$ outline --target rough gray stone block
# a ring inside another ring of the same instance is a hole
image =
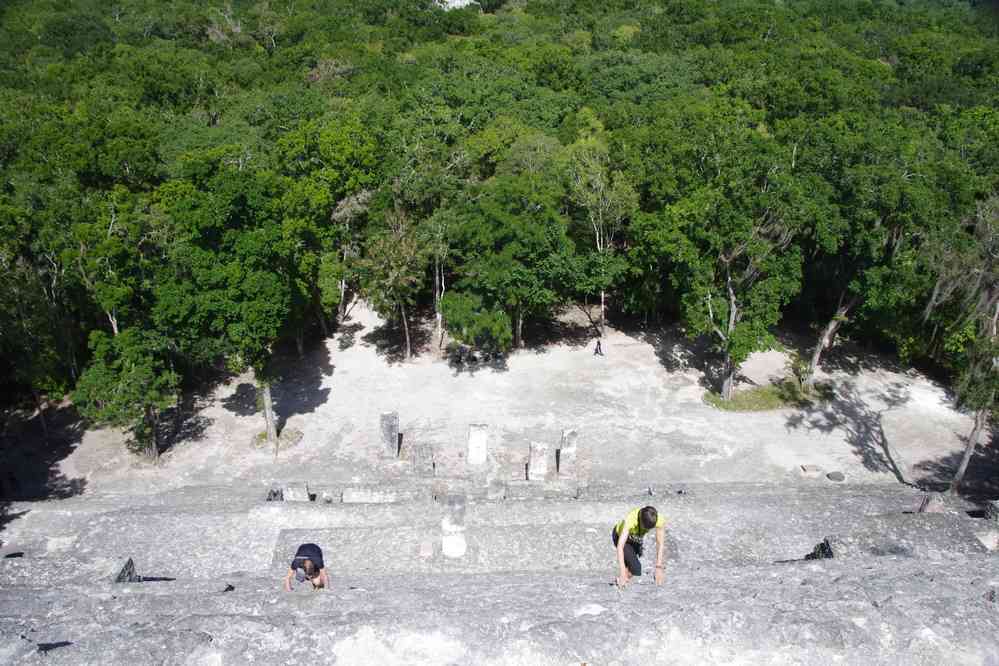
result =
[[[414,474],[423,477],[431,477],[435,476],[436,470],[433,445],[425,444],[420,444],[411,448],[410,453],[412,460]]]
[[[579,479],[578,442],[578,432],[574,429],[563,430],[560,445],[557,454],[557,473],[560,478]]]
[[[342,502],[348,504],[372,504],[391,503],[399,501],[399,495],[395,490],[382,488],[364,486],[360,487],[353,486],[343,489]]]
[[[307,484],[303,483],[292,483],[285,486],[283,490],[283,500],[287,502],[306,502],[310,501],[310,494]]]
[[[137,574],[133,560],[129,558],[115,577],[114,582],[117,583],[131,583],[140,581],[140,578]]]
[[[450,559],[464,558],[468,551],[468,547],[465,535],[465,517],[467,501],[465,497],[460,495],[445,496],[443,504],[445,512],[441,522],[441,548],[443,556]]]
[[[985,503],[985,518],[999,523],[999,500],[990,500]]]
[[[532,441],[530,445],[530,452],[527,473],[527,477],[529,481],[543,481],[547,479],[549,468],[550,446],[546,443]]]
[[[381,414],[380,420],[383,451],[391,457],[397,457],[399,452],[399,416],[397,412],[386,412]]]
[[[946,504],[942,495],[938,493],[927,493],[922,499],[917,511],[917,513],[942,513],[946,511]]]

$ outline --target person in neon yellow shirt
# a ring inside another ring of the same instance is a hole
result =
[[[657,550],[656,555],[655,580],[656,585],[661,585],[663,580],[665,535],[664,520],[652,505],[630,511],[624,519],[616,525],[612,531],[612,539],[616,549],[619,568],[618,585],[624,588],[633,576],[640,576],[642,571],[640,558],[643,550],[643,538],[649,530],[655,529]]]

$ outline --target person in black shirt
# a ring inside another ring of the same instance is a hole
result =
[[[293,577],[299,582],[309,581],[315,590],[328,588],[329,584],[328,576],[323,559],[322,549],[317,545],[312,543],[301,544],[297,550],[295,556],[290,565],[289,571],[284,580],[285,591],[291,591],[291,581]]]

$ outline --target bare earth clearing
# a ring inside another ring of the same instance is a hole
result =
[[[124,451],[122,435],[110,430],[88,430],[79,446],[52,471],[68,479],[85,478],[89,492],[144,493],[193,484],[223,484],[238,480],[264,485],[274,481],[370,482],[385,475],[377,466],[379,414],[397,410],[406,441],[433,445],[439,459],[458,461],[464,450],[469,423],[487,423],[501,434],[504,469],[512,479],[522,478],[530,441],[558,442],[563,428],[578,428],[593,482],[637,486],[668,482],[770,482],[803,483],[798,466],[809,464],[844,473],[848,483],[898,483],[892,462],[909,482],[946,480],[955,465],[972,420],[955,409],[948,391],[914,371],[899,372],[859,363],[823,377],[835,383],[838,399],[812,409],[789,409],[758,413],[724,413],[704,403],[703,373],[692,367],[688,343],[676,337],[656,346],[637,337],[610,330],[603,346],[606,357],[592,356],[592,343],[557,344],[513,353],[502,368],[483,366],[472,372],[458,369],[426,352],[406,363],[387,360],[383,352],[383,323],[360,303],[334,338],[308,352],[305,361],[287,364],[284,380],[273,389],[280,423],[303,434],[301,442],[274,457],[271,450],[254,448],[250,442],[264,428],[251,375],[236,377],[202,400],[186,425],[194,435],[177,443],[156,469],[137,462]],[[786,376],[786,355],[778,351],[756,354],[742,367],[742,387]],[[975,477],[977,456],[968,472]]]

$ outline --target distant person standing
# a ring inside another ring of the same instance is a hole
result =
[[[299,582],[309,581],[315,590],[329,587],[329,581],[323,558],[322,550],[317,544],[307,543],[299,546],[290,565],[289,571],[284,580],[285,591],[291,591],[291,581],[293,577]]]
[[[604,355],[602,349],[601,344],[601,340],[598,338],[595,345],[593,355],[597,355],[602,356]]]
[[[628,584],[632,576],[640,576],[642,571],[640,558],[643,552],[643,538],[650,530],[655,529],[657,550],[656,554],[655,581],[656,585],[661,585],[663,580],[665,535],[664,520],[652,505],[630,511],[624,519],[616,525],[612,531],[612,540],[616,548],[619,573],[617,583],[621,588]]]

